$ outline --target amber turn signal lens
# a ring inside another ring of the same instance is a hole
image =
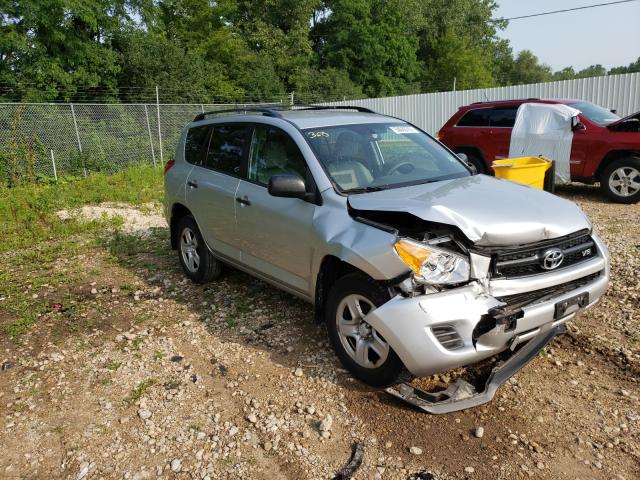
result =
[[[426,249],[421,245],[415,242],[405,239],[399,239],[394,246],[396,252],[399,256],[416,274],[420,275],[421,268],[425,261],[431,257],[431,252]]]

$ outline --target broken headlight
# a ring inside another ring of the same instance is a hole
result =
[[[399,257],[412,269],[415,282],[432,285],[449,285],[468,282],[470,273],[470,265],[468,257],[451,251],[408,239],[400,239],[395,243],[394,248]]]

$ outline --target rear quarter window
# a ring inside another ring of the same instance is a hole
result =
[[[185,147],[184,154],[186,162],[196,165],[202,165],[207,146],[206,142],[207,142],[210,130],[210,126],[206,125],[205,126],[193,127],[188,130],[185,142]]]

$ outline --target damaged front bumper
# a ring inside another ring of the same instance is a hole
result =
[[[533,339],[571,320],[577,312],[595,304],[604,293],[610,280],[605,254],[583,262],[578,266],[555,272],[512,280],[496,280],[485,286],[478,281],[461,287],[436,293],[410,297],[397,296],[368,314],[364,319],[383,336],[414,376],[425,376],[476,363]],[[606,252],[604,246],[599,252]],[[516,302],[515,308],[509,303]]]
[[[435,393],[422,391],[409,384],[404,383],[397,386],[386,388],[387,392],[429,413],[440,414],[467,409],[486,403],[492,400],[498,388],[534,358],[555,336],[564,333],[566,326],[562,324],[558,325],[548,324],[530,341],[504,362],[495,367],[491,372],[482,391],[477,391],[474,386],[463,380],[458,380],[446,389]]]

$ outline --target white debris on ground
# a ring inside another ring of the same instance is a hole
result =
[[[81,221],[89,221],[102,219],[106,218],[109,219],[117,217],[121,218],[123,223],[120,229],[126,233],[139,235],[143,236],[149,234],[153,228],[162,228],[167,227],[167,223],[161,212],[160,207],[155,204],[144,204],[139,208],[135,208],[127,204],[109,203],[104,203],[94,206],[85,206],[81,208],[67,210],[66,208],[55,213],[62,220],[77,219]]]

